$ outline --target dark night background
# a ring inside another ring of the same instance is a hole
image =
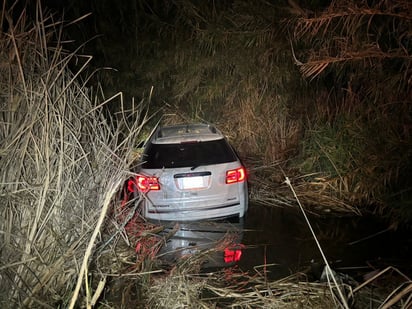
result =
[[[134,307],[160,304],[162,291],[167,308],[172,300],[186,302],[190,291],[194,296],[188,300],[216,306],[234,299],[202,299],[198,280],[208,280],[211,295],[216,284],[238,291],[257,292],[257,300],[271,306],[287,294],[285,305],[315,301],[307,307],[327,307],[333,302],[326,297],[326,287],[312,286],[300,277],[287,277],[289,286],[278,294],[276,283],[254,271],[253,279],[245,274],[216,273],[210,278],[192,277],[191,258],[169,272],[159,267],[156,254],[165,240],[157,235],[159,227],[148,226],[134,211],[139,208],[126,207],[124,184],[131,176],[131,166],[138,164],[139,143],[145,140],[156,123],[211,122],[219,127],[239,153],[248,171],[250,204],[243,236],[245,269],[255,269],[260,261],[271,268],[283,267],[286,275],[303,265],[310,268],[307,274],[318,280],[324,264],[297,204],[298,199],[311,218],[317,236],[335,266],[355,266],[359,283],[387,266],[398,266],[410,273],[412,205],[412,5],[411,0],[278,0],[169,0],[53,0],[6,0],[2,2],[0,44],[0,172],[0,306],[5,308],[24,307],[65,307],[71,302],[83,306],[102,283],[99,304],[109,307]],[[381,288],[393,292],[406,277],[393,269],[354,296],[370,305]],[[410,302],[410,283],[408,279],[404,297],[397,300]],[[247,280],[248,291],[244,285],[227,286],[234,280]],[[159,286],[166,281],[175,285],[175,278],[184,286]],[[289,178],[298,198],[285,183],[285,177]]]
[[[42,3],[66,22],[64,37],[73,42],[65,44],[70,51],[80,47],[80,53],[93,55],[94,59],[84,77],[92,89],[100,82],[107,98],[120,91],[124,93],[126,105],[136,102],[146,102],[154,116],[153,123],[161,116],[168,122],[205,121],[216,123],[226,133],[244,158],[264,167],[275,164],[275,168],[255,176],[260,180],[269,180],[272,191],[278,194],[277,187],[283,180],[282,170],[303,180],[302,193],[307,203],[339,209],[341,204],[356,206],[365,211],[378,211],[396,222],[412,217],[411,192],[411,6],[409,1],[247,1],[243,0],[221,1],[178,0],[174,1],[101,1],[49,0]],[[119,109],[115,102],[107,106],[113,114]],[[73,24],[69,23],[90,13],[87,17]],[[29,1],[28,10],[36,3]]]

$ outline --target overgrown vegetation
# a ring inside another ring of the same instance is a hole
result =
[[[302,152],[299,156],[303,173],[320,172],[323,178],[321,182],[330,188],[331,194],[339,194],[341,199],[356,205],[378,205],[379,209],[391,212],[394,217],[410,215],[411,185],[409,178],[412,146],[410,133],[411,115],[411,97],[412,59],[411,32],[412,28],[411,7],[409,1],[333,1],[326,9],[315,13],[303,9],[293,23],[293,46],[302,45],[296,51],[295,61],[305,77],[323,82],[327,87],[319,87],[316,92],[318,96],[313,105],[315,112],[310,114],[302,144]]]
[[[87,272],[88,258],[92,253],[95,242],[99,241],[98,233],[103,220],[117,193],[129,175],[129,155],[139,135],[141,114],[131,110],[125,119],[120,118],[115,129],[113,121],[103,116],[103,100],[91,92],[77,76],[92,58],[65,51],[62,34],[65,30],[62,24],[38,5],[35,12],[36,20],[31,20],[25,11],[15,13],[12,9],[6,10],[4,0],[0,23],[3,30],[0,35],[0,126],[0,169],[1,173],[0,190],[0,245],[1,249],[0,284],[0,306],[4,308],[67,306],[72,296],[77,276],[80,284],[90,279]],[[73,73],[68,67],[71,61],[77,61],[79,69]]]
[[[252,186],[252,197],[267,204],[277,202],[294,206],[293,198],[285,192],[282,184],[285,173],[293,180],[307,207],[354,213],[376,210],[389,215],[394,220],[409,218],[411,195],[410,169],[411,155],[411,7],[408,1],[253,1],[180,1],[140,1],[127,3],[90,1],[90,6],[72,6],[77,12],[93,9],[94,15],[89,22],[102,37],[97,40],[99,65],[113,65],[120,73],[106,71],[99,76],[108,89],[122,88],[130,96],[140,97],[150,86],[154,86],[154,105],[169,122],[201,120],[216,123],[229,137],[246,160],[251,158],[251,181],[260,185]],[[116,28],[119,24],[123,31],[111,31],[109,20],[114,20]],[[261,182],[270,184],[263,192]]]
[[[202,257],[191,257],[169,270],[159,268],[155,256],[163,241],[157,234],[161,228],[140,220],[136,206],[122,204],[120,196],[134,158],[133,148],[144,136],[144,124],[148,121],[143,98],[148,96],[150,86],[154,85],[151,107],[161,115],[174,114],[165,121],[207,120],[216,123],[225,131],[245,158],[254,163],[251,174],[253,200],[266,204],[295,205],[294,197],[282,183],[285,175],[294,180],[296,190],[306,207],[361,214],[365,205],[375,205],[394,219],[410,212],[410,158],[411,8],[407,1],[366,3],[334,2],[324,10],[274,1],[220,1],[213,2],[181,0],[167,3],[163,1],[105,2],[101,7],[91,0],[96,15],[110,13],[116,18],[95,19],[95,29],[108,36],[112,26],[106,22],[114,19],[124,34],[107,46],[103,40],[96,40],[98,66],[117,66],[122,87],[115,82],[113,73],[100,75],[104,92],[90,74],[92,57],[80,54],[83,46],[70,53],[65,35],[78,24],[65,24],[37,3],[33,11],[18,10],[6,1],[2,1],[0,44],[0,303],[2,307],[80,307],[130,305],[149,305],[157,308],[170,307],[170,292],[177,306],[207,307],[232,305],[242,308],[261,306],[324,308],[342,301],[335,297],[333,284],[309,282],[303,273],[273,283],[264,273],[249,274],[230,269],[205,276],[198,274]],[[394,304],[407,308],[410,304],[410,279],[395,271],[401,278],[399,285],[388,287],[394,293],[368,301],[388,307]],[[348,300],[356,299],[359,308],[363,308],[358,295],[367,289],[368,281],[353,291],[343,282]],[[116,88],[140,99],[138,106],[126,103]],[[107,105],[117,112],[109,116],[103,108]],[[124,42],[130,43],[130,48],[124,48]],[[112,61],[114,53],[119,62]]]

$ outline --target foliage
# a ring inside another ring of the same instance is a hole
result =
[[[98,76],[105,86],[106,94],[121,88],[129,96],[141,98],[150,87],[154,87],[152,106],[166,122],[203,121],[214,122],[227,134],[243,157],[259,165],[251,173],[252,183],[261,184],[263,178],[273,180],[277,184],[269,189],[274,195],[286,193],[278,186],[284,179],[283,172],[302,181],[302,190],[306,190],[307,203],[342,200],[338,205],[378,205],[385,208],[395,202],[399,205],[408,205],[411,184],[406,174],[410,171],[411,83],[411,6],[407,0],[393,2],[384,0],[366,1],[248,1],[244,0],[222,1],[127,1],[123,4],[113,0],[103,2],[96,0],[72,6],[72,11],[94,14],[88,22],[92,27],[83,27],[86,37],[98,36],[96,43],[85,46],[95,53],[98,67],[111,65],[119,72],[101,71]],[[320,180],[302,176],[316,174]]]
[[[319,99],[315,102],[316,114],[312,114],[305,137],[302,143],[303,151],[300,156],[304,163],[302,167],[305,172],[318,172],[326,177],[326,183],[333,183],[334,190],[353,203],[388,205],[393,204],[400,195],[392,195],[392,199],[387,198],[395,192],[410,191],[411,184],[406,173],[410,172],[411,146],[410,126],[412,114],[410,81],[412,74],[412,47],[410,43],[412,25],[411,20],[411,7],[407,1],[390,2],[386,1],[333,1],[324,11],[315,13],[302,9],[301,14],[294,22],[293,41],[300,44],[295,60],[304,76],[312,79],[317,78],[316,84],[326,84],[326,89],[318,88]],[[403,198],[410,199],[410,194],[405,194]],[[328,89],[328,95],[323,94]]]
[[[334,1],[321,13],[317,14],[301,9],[299,18],[295,21],[293,39],[304,42],[311,47],[298,50],[305,59],[303,63],[296,59],[303,75],[312,78],[319,75],[328,67],[332,65],[341,65],[349,62],[375,69],[378,63],[387,59],[399,61],[400,67],[404,70],[406,81],[410,75],[410,54],[411,50],[410,41],[411,36],[410,29],[411,17],[410,12],[411,8],[409,2],[404,0],[393,2],[384,0],[370,1],[355,1],[346,0],[342,1]]]
[[[152,108],[161,110],[163,115],[175,115],[172,121],[180,121],[200,120],[216,123],[229,135],[240,151],[245,150],[245,155],[255,155],[261,151],[263,163],[286,159],[291,149],[295,148],[299,128],[298,124],[289,114],[288,103],[294,100],[295,92],[286,91],[286,87],[290,82],[298,83],[299,75],[292,74],[295,70],[290,60],[289,45],[280,31],[280,15],[286,10],[278,3],[274,4],[264,1],[256,1],[251,7],[247,1],[221,2],[196,2],[181,0],[162,5],[156,1],[138,1],[135,8],[130,8],[127,15],[117,3],[109,1],[102,7],[96,3],[91,5],[96,16],[94,22],[99,33],[104,33],[103,37],[98,39],[98,45],[103,44],[105,49],[99,47],[98,54],[103,53],[104,59],[113,59],[114,68],[118,69],[117,77],[108,71],[100,75],[108,91],[111,87],[124,89],[126,94],[137,97],[141,96],[149,86],[154,86]],[[107,32],[109,16],[117,23],[128,25],[128,29],[119,33]],[[117,49],[122,48],[127,41],[128,48],[119,53]],[[112,6],[110,11],[106,9],[107,4]],[[265,140],[265,136],[270,136],[270,141]],[[112,84],[117,80],[116,87]]]
[[[192,275],[193,268],[198,271],[199,260],[185,260],[167,277],[160,276],[151,280],[151,269],[155,264],[154,257],[163,240],[155,236],[159,228],[131,219],[136,213],[136,207],[114,207],[134,159],[133,149],[146,119],[139,109],[125,112],[121,95],[105,100],[103,92],[93,93],[93,80],[86,74],[89,84],[78,78],[91,62],[91,57],[69,52],[63,36],[67,28],[37,2],[33,12],[19,11],[4,0],[1,13],[0,54],[0,248],[0,303],[2,307],[90,307],[97,303],[107,282],[114,285],[104,291],[122,298],[118,303],[124,304],[124,299],[137,285],[151,291],[146,300],[154,307],[169,306],[171,291],[177,306],[196,305],[205,307],[230,303],[245,307],[263,306],[290,307],[294,306],[327,307],[334,301],[333,287],[320,283],[308,283],[300,274],[277,281],[270,281],[265,274],[230,273],[231,269],[206,276]],[[120,70],[130,68],[142,75],[138,83],[128,78],[131,86],[143,89],[146,82],[164,78],[156,105],[177,114],[180,119],[202,118],[219,123],[244,150],[267,164],[268,173],[275,174],[272,167],[296,153],[296,160],[289,165],[320,176],[300,183],[296,188],[308,201],[319,202],[323,196],[339,197],[344,201],[382,200],[406,196],[398,205],[408,205],[410,162],[410,75],[408,59],[379,59],[379,63],[359,68],[349,62],[339,70],[327,63],[327,70],[317,71],[316,89],[299,79],[286,60],[291,56],[272,16],[284,15],[271,2],[259,1],[250,6],[246,1],[220,2],[215,8],[208,2],[186,1],[171,2],[158,1],[126,3],[102,2],[113,14],[117,13],[116,22],[129,21],[130,16],[123,11],[124,6],[131,12],[150,15],[152,19],[141,18],[135,23],[121,23],[123,36],[117,38],[119,44],[132,34],[136,36],[135,45],[127,51],[141,53]],[[406,278],[408,284],[382,300],[388,306],[403,302],[405,308],[410,306],[410,279]],[[115,101],[120,113],[107,117],[102,106]],[[127,280],[127,290],[115,278],[125,274],[136,281]],[[319,179],[323,179],[328,190],[312,190]],[[139,31],[129,25],[148,27],[141,40]],[[305,132],[299,152],[295,148],[303,128]],[[270,194],[275,176],[271,175],[265,193]],[[126,50],[116,45],[117,57]],[[302,11],[291,1],[294,13]],[[99,303],[107,307],[111,305],[104,299]],[[331,83],[320,73],[328,73]],[[105,47],[102,40],[95,47]],[[361,292],[367,282],[356,289]],[[164,102],[173,97],[173,103]],[[109,56],[101,51],[102,58]],[[165,41],[156,41],[161,36]]]
[[[114,126],[114,119],[105,118],[102,107],[105,103],[85,86],[79,75],[92,58],[65,51],[63,38],[64,26],[62,22],[54,20],[54,16],[43,9],[38,1],[32,18],[27,11],[6,7],[3,1],[0,24],[4,25],[0,34],[0,172],[0,257],[0,305],[5,308],[68,306],[70,296],[75,303],[79,291],[85,281],[87,286],[81,290],[83,295],[89,293],[87,268],[105,213],[111,205],[115,195],[129,174],[129,156],[140,129],[138,112],[132,113],[136,120],[120,118]],[[69,70],[69,64],[76,59],[78,65],[76,71]],[[124,131],[128,133],[126,139],[123,135]]]

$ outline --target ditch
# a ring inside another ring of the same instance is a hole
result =
[[[322,218],[314,216],[309,216],[309,220],[324,254],[333,270],[354,276],[358,280],[369,273],[391,266],[396,268],[409,276],[412,276],[412,239],[410,231],[406,230],[393,228],[379,218],[367,217]],[[248,270],[262,271],[272,278],[282,278],[298,271],[308,270],[315,280],[319,278],[323,269],[324,263],[321,253],[300,210],[251,205],[244,221],[244,229],[242,242],[245,246],[241,259],[238,264],[241,269]]]

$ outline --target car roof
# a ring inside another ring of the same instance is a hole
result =
[[[209,124],[197,123],[191,124],[183,124],[159,127],[155,133],[151,143],[162,144],[176,143],[189,142],[196,142],[216,140],[223,139],[224,137],[222,133],[214,126]]]

